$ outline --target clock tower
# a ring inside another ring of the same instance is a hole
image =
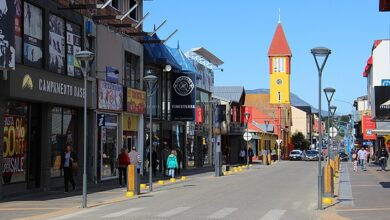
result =
[[[272,40],[272,42],[268,52],[270,71],[270,104],[290,104],[290,64],[292,55],[282,27],[281,23],[279,22]]]

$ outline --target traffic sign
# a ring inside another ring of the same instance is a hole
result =
[[[252,134],[247,132],[245,132],[243,136],[244,140],[246,141],[250,141],[252,138]]]
[[[331,127],[329,133],[330,131],[330,136],[333,137],[337,136],[338,132],[337,128],[333,127]]]

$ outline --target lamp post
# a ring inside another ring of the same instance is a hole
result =
[[[323,90],[326,96],[327,101],[328,105],[328,149],[327,147],[328,155],[328,163],[330,159],[330,150],[331,130],[330,121],[331,115],[330,104],[332,100],[334,94],[336,90],[334,88],[328,87]]]
[[[334,130],[333,125],[334,116],[337,108],[336,106],[330,106],[329,109],[331,120],[332,127],[330,128],[333,129],[329,131],[330,137],[330,141],[331,139],[330,143],[332,146],[333,148],[333,136],[337,131]],[[333,157],[335,156],[333,153]]]
[[[331,53],[331,50],[327,48],[323,47],[317,47],[310,50],[314,58],[318,72],[319,78],[319,88],[318,92],[319,100],[319,121],[318,125],[319,139],[319,150],[318,171],[318,209],[322,210],[322,173],[321,160],[322,140],[321,111],[322,111],[321,106],[321,84],[322,72],[328,58]],[[321,58],[324,58],[321,65],[318,60]]]
[[[83,180],[82,199],[82,208],[87,208],[87,161],[86,163],[87,157],[87,77],[89,69],[89,64],[94,58],[94,53],[93,53],[89,51],[80,51],[75,54],[75,58],[79,63],[80,64],[84,79],[84,116],[84,134],[83,141],[84,149],[83,154],[84,152],[83,159]]]
[[[220,157],[221,149],[220,145],[217,145],[216,142],[216,138],[214,133],[215,115],[216,108],[219,103],[219,101],[214,99],[209,102],[209,103],[212,113],[211,117],[212,123],[209,124],[211,124],[212,136],[212,142],[214,155],[214,159],[215,175],[217,177],[222,175],[221,168]]]
[[[249,135],[249,122],[250,112],[245,112],[244,114],[246,121],[246,129],[247,131],[246,130],[248,137]],[[249,139],[247,139],[246,144],[246,148],[247,164],[247,168],[249,164],[249,158],[248,151],[249,153],[248,145]]]
[[[143,79],[146,84],[149,101],[149,127],[150,131],[149,136],[149,191],[151,192],[153,191],[152,180],[152,157],[153,151],[152,146],[153,138],[152,133],[153,131],[152,126],[153,128],[152,121],[152,96],[156,90],[157,86],[158,77],[152,75],[150,70],[146,73],[148,73]]]

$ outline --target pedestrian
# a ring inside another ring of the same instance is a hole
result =
[[[361,169],[365,171],[366,170],[365,163],[367,159],[367,151],[362,147],[358,152],[358,157],[361,168]]]
[[[127,185],[126,170],[127,166],[130,164],[130,160],[126,150],[125,148],[122,148],[117,160],[118,165],[119,181],[119,185],[122,187]],[[122,175],[124,180],[124,185],[122,185]]]
[[[253,163],[252,159],[253,160],[254,153],[252,147],[249,147],[248,150],[249,164],[252,164]]]
[[[168,175],[172,178],[174,178],[175,174],[175,169],[179,168],[178,167],[178,163],[177,160],[176,151],[174,150],[172,150],[170,155],[168,156],[166,166],[167,164],[168,171]]]
[[[240,160],[240,164],[242,165],[246,163],[245,162],[246,152],[244,148],[242,148],[239,153]]]
[[[366,150],[367,154],[367,164],[369,164],[370,158],[370,149],[368,146]]]
[[[386,147],[381,147],[381,148],[378,152],[378,156],[382,172],[385,172],[386,170],[387,162],[389,155],[386,149],[384,148]]]
[[[64,175],[64,181],[65,193],[68,193],[69,189],[68,188],[68,182],[70,182],[72,186],[73,191],[77,190],[76,189],[75,184],[73,177],[73,169],[77,169],[77,159],[76,155],[73,151],[72,146],[68,145],[65,149],[65,151],[62,156],[61,161],[61,168],[63,169]]]
[[[130,160],[130,164],[134,165],[137,171],[137,173],[139,173],[140,165],[141,161],[139,153],[137,151],[135,146],[133,146],[130,153],[128,153],[128,156]]]
[[[353,169],[356,173],[357,172],[357,168],[358,166],[357,162],[357,158],[354,158],[353,161]]]
[[[170,152],[168,146],[164,146],[162,150],[162,163],[163,173],[164,177],[167,177],[167,161],[166,161],[168,157]],[[161,172],[161,167],[160,170]]]
[[[176,150],[177,156],[178,166],[177,171],[177,175],[180,176],[181,168],[182,157],[182,153],[179,147],[177,147]]]

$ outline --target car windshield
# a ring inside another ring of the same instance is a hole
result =
[[[307,151],[307,153],[305,154],[310,155],[314,155],[318,154],[317,151]]]

